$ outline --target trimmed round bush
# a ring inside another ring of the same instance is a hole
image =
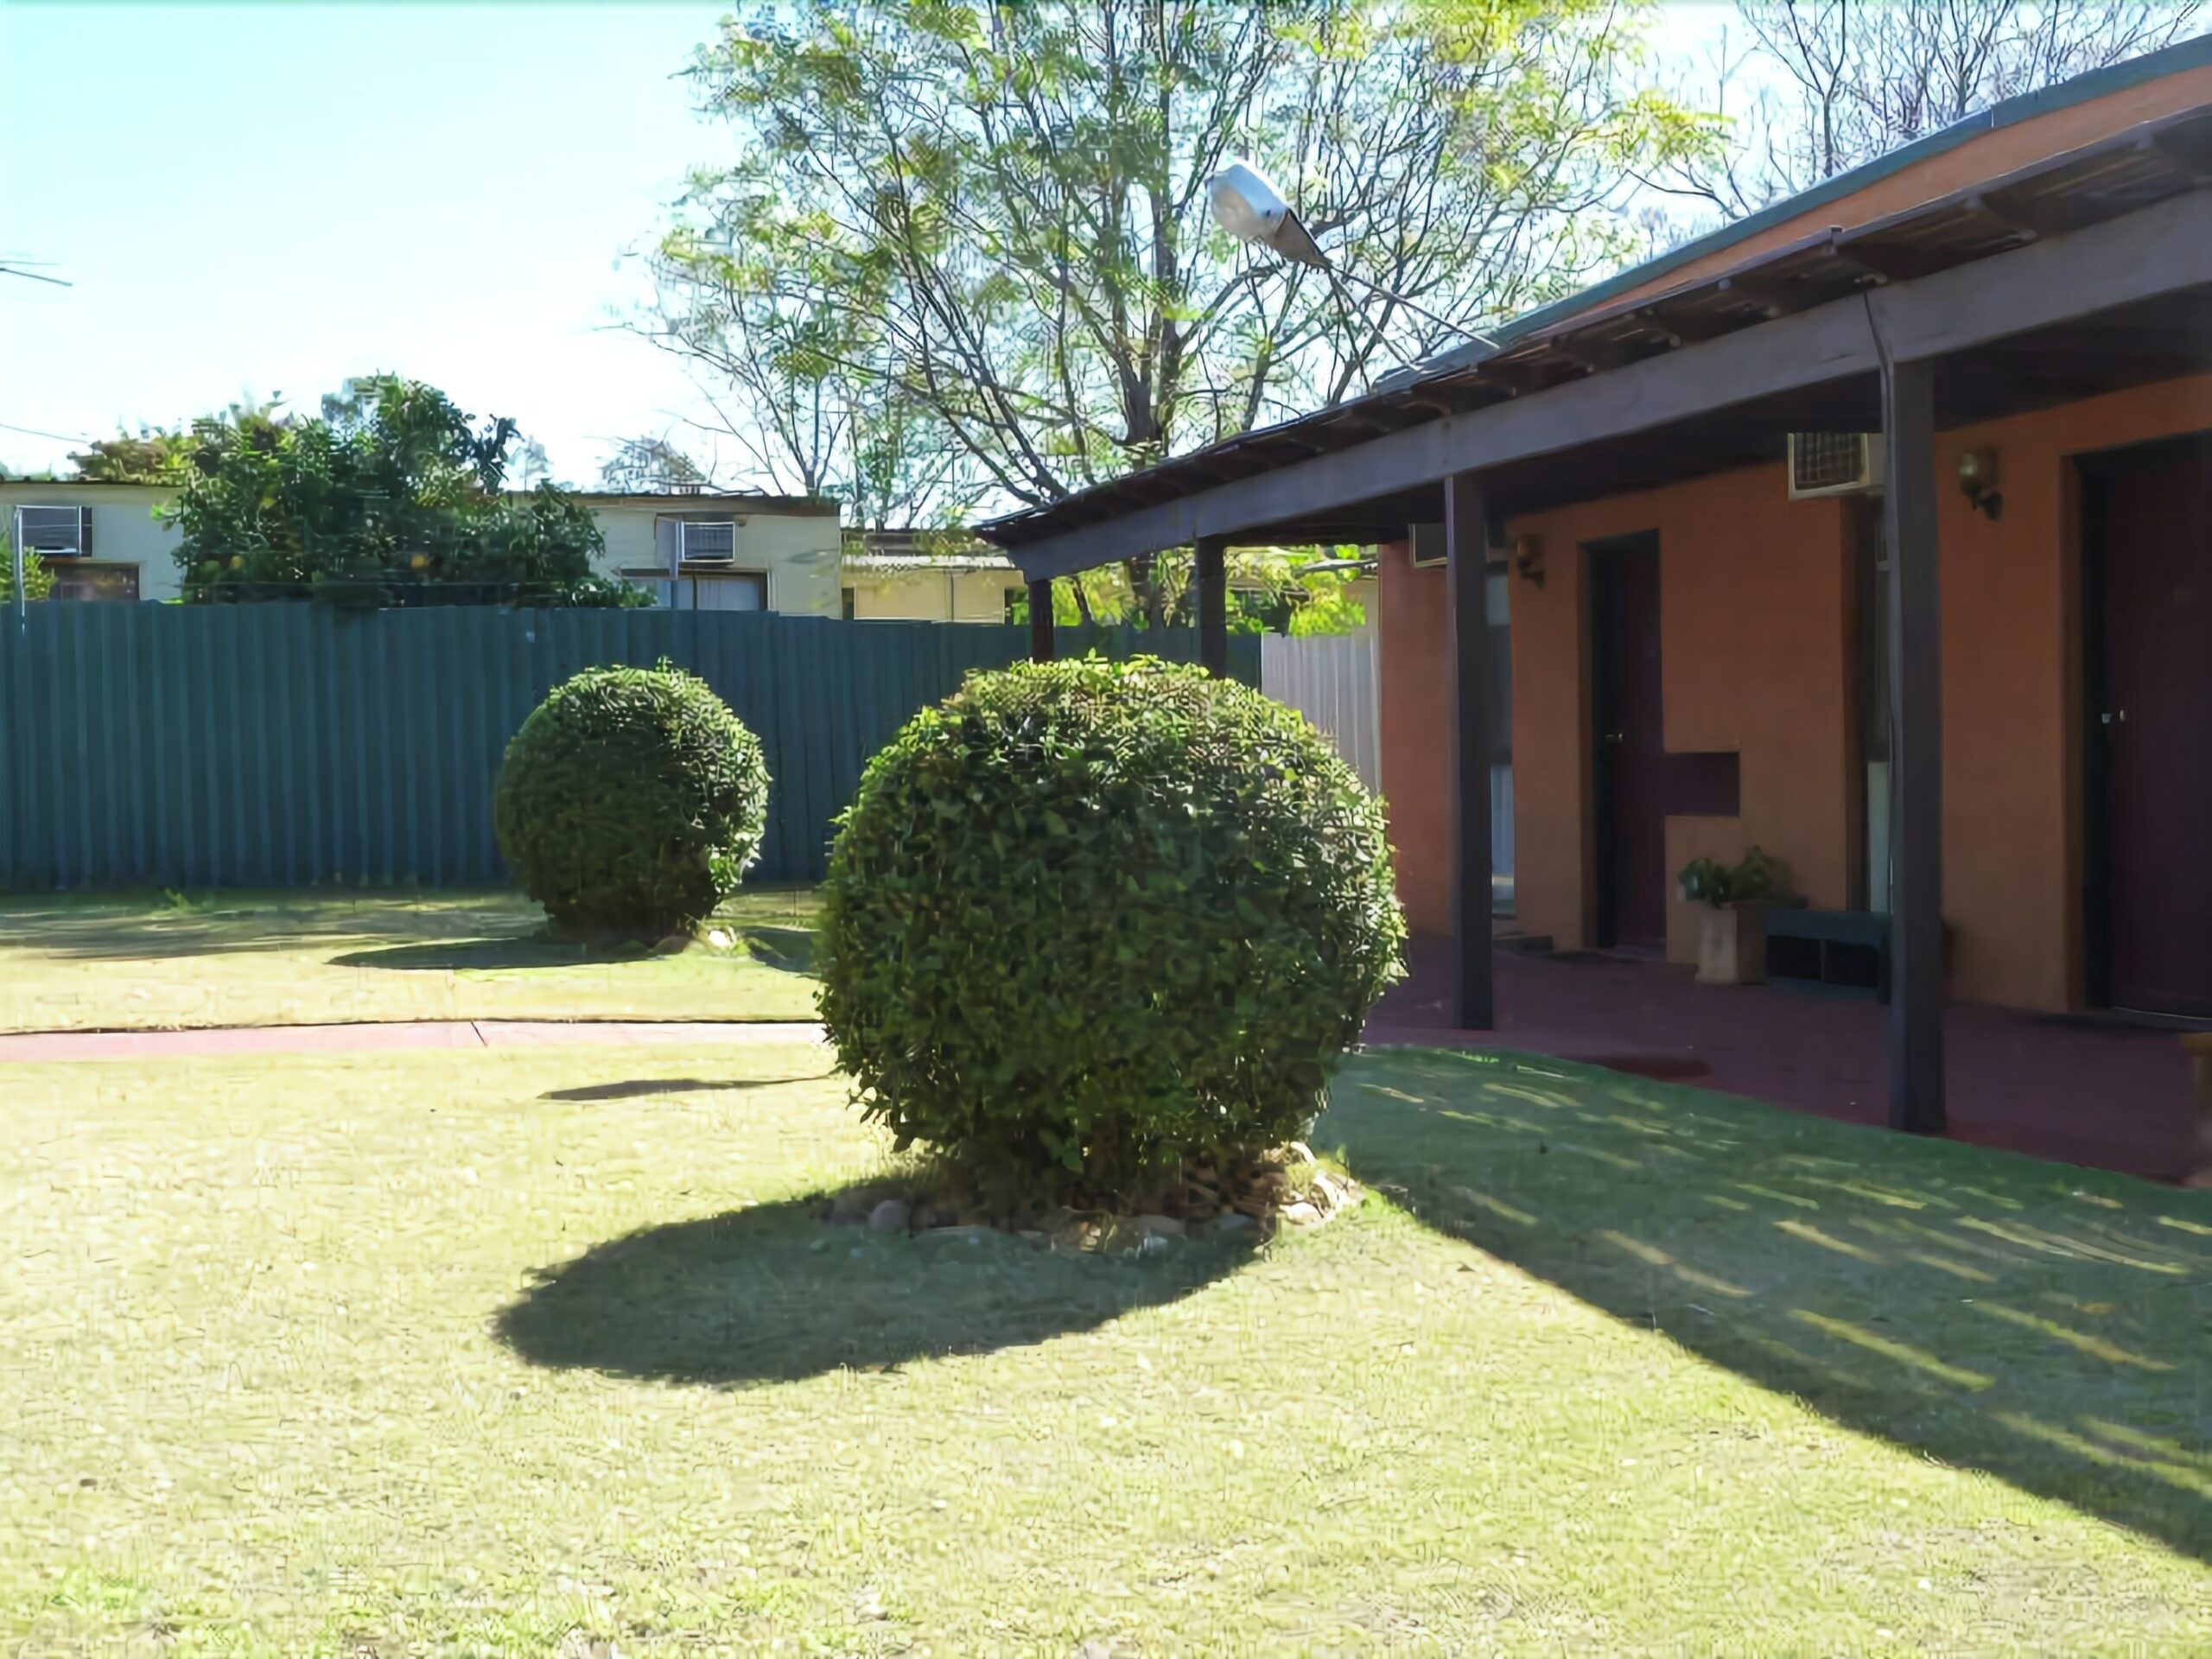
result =
[[[501,851],[557,929],[575,936],[657,938],[688,931],[709,916],[756,858],[764,831],[770,780],[760,743],[702,680],[664,664],[652,670],[622,667],[586,670],[554,689],[509,742],[496,786],[496,832]]]
[[[1403,936],[1380,807],[1328,742],[1298,715],[1243,685],[1147,658],[1121,664],[1092,659],[976,673],[953,698],[918,715],[868,766],[830,858],[818,944],[822,1014],[865,1110],[906,1145],[922,1141],[986,1175],[1014,1178],[1032,1189],[1135,1195],[1179,1162],[1249,1154],[1299,1136],[1315,1116],[1325,1076],[1398,969]]]

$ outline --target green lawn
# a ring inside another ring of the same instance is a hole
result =
[[[1136,1259],[1042,1255],[1014,1240],[876,1239],[812,1221],[808,1198],[880,1166],[817,1050],[780,1046],[10,1067],[0,1119],[0,1651],[45,1654],[1562,1654],[2201,1653],[2212,1620],[2212,1199],[1967,1148],[1891,1138],[1605,1072],[1408,1052],[1355,1061],[1318,1136],[1378,1189],[1360,1210],[1262,1247],[1188,1243]]]
[[[143,897],[0,899],[0,1030],[155,1028],[435,1019],[812,1020],[812,981],[792,969],[804,964],[814,902],[810,890],[744,892],[725,906],[721,922],[736,948],[722,953],[702,945],[672,957],[590,950],[547,939],[542,912],[518,893],[331,895],[222,892],[180,903]]]

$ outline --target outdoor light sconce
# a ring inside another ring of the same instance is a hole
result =
[[[2004,498],[1996,487],[1999,477],[1998,457],[1993,448],[1964,450],[1959,459],[1957,471],[1960,484],[1971,508],[1994,522],[2001,518]]]
[[[1544,582],[1543,541],[1540,536],[1531,534],[1520,537],[1514,543],[1512,553],[1512,567],[1522,579],[1541,588]]]

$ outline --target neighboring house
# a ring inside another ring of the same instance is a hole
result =
[[[942,533],[905,530],[846,532],[842,565],[842,614],[849,620],[903,620],[1003,624],[1011,619],[1014,602],[1027,592],[1022,576],[1005,556],[982,543],[927,551],[923,545]]]
[[[1674,880],[1691,857],[1764,847],[1815,909],[1890,941],[1892,1122],[1942,1124],[1941,995],[2059,1014],[2106,1007],[2212,1020],[2212,39],[2197,39],[2002,105],[1507,327],[1492,346],[1450,353],[1354,403],[1240,437],[982,528],[1034,580],[1170,547],[1368,538],[1381,546],[1382,768],[1403,900],[1418,931],[1458,937],[1465,1023],[1489,1023],[1488,884],[1453,881],[1455,867],[1491,856],[1483,762],[1510,759],[1519,925],[1565,947],[1642,948],[1689,960],[1696,921]],[[1492,744],[1451,739],[1495,713]]]
[[[0,528],[11,537],[20,533],[25,547],[38,553],[54,578],[54,601],[156,601],[177,597],[181,588],[175,558],[177,531],[154,520],[154,509],[169,500],[175,493],[166,486],[124,483],[52,482],[0,479]]]
[[[836,502],[812,498],[698,492],[629,494],[579,492],[599,523],[607,545],[602,569],[649,588],[661,606],[689,610],[769,610],[786,613],[835,616],[840,612],[840,510]]]
[[[863,532],[848,530],[844,539],[842,613],[848,620],[907,620],[1004,624],[1013,620],[1015,602],[1026,594],[1025,578],[1013,562],[984,542],[960,545],[957,534],[893,529]],[[1241,607],[1274,631],[1282,631],[1290,615],[1290,606],[1257,581],[1234,578],[1230,585]],[[1346,596],[1362,605],[1371,622],[1377,589],[1373,559],[1343,560]],[[950,549],[926,545],[948,537],[957,543]]]
[[[839,509],[835,502],[811,499],[733,493],[584,493],[578,495],[595,516],[607,542],[601,572],[625,577],[653,592],[659,605],[685,609],[766,609],[791,613],[836,615],[839,609]],[[105,482],[0,480],[0,522],[23,531],[26,546],[37,550],[55,577],[54,600],[166,601],[180,596],[175,530],[156,521],[153,512],[175,496],[168,486]]]

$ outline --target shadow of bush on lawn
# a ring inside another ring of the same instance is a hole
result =
[[[653,959],[652,948],[634,941],[601,943],[557,939],[540,927],[524,932],[501,936],[439,939],[352,951],[330,958],[333,966],[400,970],[507,971],[595,965],[632,964]],[[697,959],[736,963],[749,960],[781,971],[804,975],[812,972],[812,935],[803,929],[754,925],[732,930],[743,950],[710,956],[701,950]]]
[[[816,1217],[830,1194],[817,1194],[641,1230],[593,1247],[578,1258],[541,1271],[533,1285],[496,1318],[498,1337],[530,1363],[660,1381],[728,1386],[798,1381],[838,1369],[887,1370],[919,1360],[985,1353],[1097,1328],[1133,1310],[1169,1303],[1235,1271],[1254,1251],[1241,1239],[1188,1239],[1155,1253],[1103,1255],[1041,1249],[1014,1236],[874,1235],[859,1227],[826,1225]]]
[[[1363,1055],[1338,1079],[1316,1144],[1344,1146],[1354,1172],[1429,1224],[1769,1389],[1796,1396],[1832,1420],[2142,1532],[2201,1560],[2212,1554],[2212,1198],[2113,1174],[1838,1123],[1725,1096],[1544,1058],[1403,1049]]]
[[[709,1080],[693,1077],[636,1078],[547,1090],[537,1097],[544,1102],[601,1103],[667,1095],[744,1090],[780,1087],[795,1083],[821,1080],[838,1075],[834,1070],[792,1077],[772,1077]]]

